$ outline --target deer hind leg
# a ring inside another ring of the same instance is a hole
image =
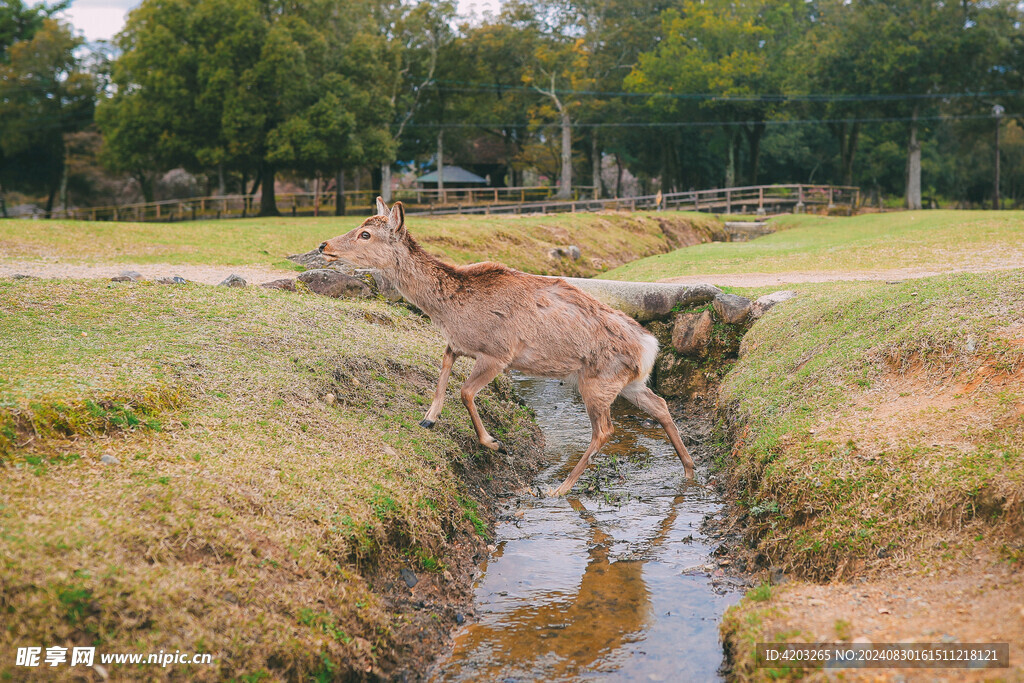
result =
[[[637,381],[626,386],[622,391],[622,396],[645,411],[657,420],[666,431],[670,441],[683,465],[686,478],[692,479],[694,475],[694,463],[682,440],[664,399],[657,395],[644,383]]]
[[[448,383],[454,362],[459,356],[454,352],[450,346],[447,346],[443,355],[442,364],[439,378],[432,402],[424,418],[419,424],[424,427],[429,429],[433,427],[441,412],[444,401]]]
[[[563,483],[547,494],[551,496],[562,496],[570,491],[589,463],[589,459],[605,445],[614,432],[610,412],[611,405],[618,392],[616,388],[601,387],[595,382],[581,381],[579,387],[581,396],[584,402],[592,424],[592,440],[587,449]]]
[[[487,356],[482,356],[477,358],[475,366],[461,389],[461,398],[469,413],[478,437],[479,442],[488,449],[499,451],[504,451],[504,446],[487,432],[477,411],[475,404],[475,395],[504,369],[505,364],[495,358]]]

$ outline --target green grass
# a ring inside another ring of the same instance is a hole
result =
[[[991,523],[998,532],[984,536],[992,547],[1024,530],[1024,357],[1024,269],[997,273],[933,277],[892,285],[881,283],[832,283],[802,286],[799,297],[780,305],[749,331],[743,342],[743,355],[723,385],[718,405],[731,406],[721,428],[730,431],[737,446],[721,463],[747,513],[751,539],[768,561],[806,578],[826,580],[858,563],[894,552],[917,554],[936,531],[951,531],[972,520]]]
[[[355,228],[364,219],[324,217],[188,221],[173,223],[152,223],[16,220],[0,221],[0,260],[59,260],[69,263],[193,264],[202,265],[256,265],[292,269],[297,266],[284,259],[287,255],[309,251],[323,241]],[[528,272],[588,276],[637,258],[668,251],[678,243],[675,233],[694,225],[702,234],[721,229],[719,220],[698,213],[633,213],[500,216],[408,217],[409,231],[431,251],[457,264],[491,259]],[[579,245],[583,256],[577,261],[566,258],[556,262],[547,256],[552,246]]]
[[[623,265],[602,275],[609,279],[649,281],[684,275],[888,270],[903,268],[942,270],[979,269],[991,266],[1010,266],[1024,262],[1024,212],[946,211],[921,211],[862,215],[854,217],[785,216],[774,220],[780,231],[746,243],[709,243],[649,257]]]
[[[500,459],[480,454],[462,404],[451,396],[435,431],[417,427],[437,374],[443,343],[427,322],[405,310],[374,301],[350,302],[266,290],[122,283],[0,279],[0,568],[5,629],[0,630],[0,676],[14,675],[15,647],[30,645],[95,645],[103,652],[199,651],[214,653],[215,667],[146,669],[146,677],[307,679],[329,668],[337,676],[386,672],[403,661],[402,638],[430,614],[390,602],[383,593],[402,565],[425,571],[419,579],[444,587],[438,571],[461,564],[486,530],[483,508],[476,505],[477,477],[517,478]],[[511,400],[506,379],[486,388],[484,418],[523,459],[533,452],[535,429],[528,411]],[[114,455],[121,464],[101,465],[103,454]],[[468,368],[459,362],[453,387]],[[338,397],[332,406],[322,399],[328,392]]]

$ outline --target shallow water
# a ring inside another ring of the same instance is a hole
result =
[[[567,498],[522,498],[496,530],[495,548],[475,586],[476,619],[456,632],[453,652],[433,669],[430,681],[636,680],[641,681],[716,680],[723,659],[717,626],[725,608],[741,597],[734,582],[712,576],[709,555],[715,545],[700,530],[704,518],[719,511],[722,505],[708,489],[688,483],[662,428],[621,399],[612,408],[616,433]],[[563,479],[590,442],[590,422],[575,392],[557,381],[518,379],[520,392],[537,413],[553,463],[535,482],[542,491],[555,486]]]

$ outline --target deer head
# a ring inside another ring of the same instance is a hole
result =
[[[376,201],[377,207],[377,214],[368,218],[358,227],[350,232],[322,243],[319,247],[319,252],[325,256],[328,261],[342,260],[356,266],[374,268],[385,268],[394,267],[398,262],[407,234],[404,219],[404,208],[401,202],[396,202],[390,210],[379,196]]]

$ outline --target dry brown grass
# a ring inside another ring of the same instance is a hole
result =
[[[214,667],[124,668],[116,677],[221,680],[242,676],[296,679],[372,672],[380,675],[418,662],[449,627],[452,600],[464,599],[468,581],[463,564],[480,546],[479,489],[466,483],[492,475],[507,483],[532,459],[535,433],[528,411],[514,403],[500,381],[481,398],[483,416],[522,462],[478,451],[465,412],[451,398],[436,432],[417,427],[444,345],[421,318],[379,302],[356,303],[256,289],[0,280],[0,424],[6,425],[0,469],[0,605],[6,624],[0,635],[0,667],[16,676],[13,648],[34,645],[96,645],[100,652],[202,651],[214,654]],[[412,592],[396,576],[401,566],[415,570],[422,580]],[[121,464],[101,465],[102,454],[114,455]]]

